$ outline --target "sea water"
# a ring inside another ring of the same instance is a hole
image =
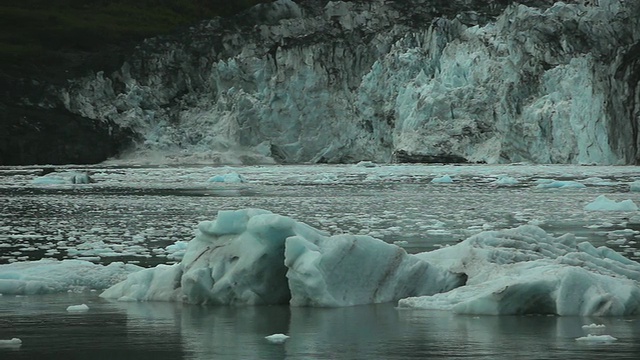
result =
[[[213,219],[219,210],[255,207],[292,217],[330,233],[367,234],[404,247],[410,252],[428,251],[451,244],[482,231],[535,223],[555,235],[571,232],[597,246],[606,245],[637,261],[640,256],[636,212],[588,212],[583,207],[602,193],[618,201],[629,199],[640,205],[640,193],[631,192],[629,184],[640,177],[637,167],[531,166],[417,166],[390,165],[371,168],[325,165],[321,166],[219,167],[65,167],[57,172],[87,170],[96,183],[88,184],[39,185],[32,183],[40,169],[33,167],[0,168],[0,264],[44,258],[79,258],[105,264],[118,260],[148,266],[179,261],[165,249],[174,242],[191,240],[198,222]],[[640,353],[640,318],[482,317],[457,316],[446,312],[395,309],[395,303],[334,309],[292,308],[285,306],[259,307],[206,307],[159,303],[125,303],[102,300],[95,291],[42,296],[0,296],[0,339],[20,338],[23,342],[19,347],[0,348],[0,359],[72,358],[137,359],[298,359],[525,358],[636,358]],[[611,343],[584,343],[574,340],[585,335],[582,325],[594,323],[605,324],[606,333],[618,339]],[[536,186],[543,179],[584,182],[583,189],[543,189]],[[245,183],[208,183],[209,177],[235,172],[247,179]],[[271,344],[264,337],[278,332],[291,336],[282,344]],[[84,313],[67,313],[67,306],[86,303],[90,309]],[[506,174],[518,182],[502,186],[494,182]],[[448,174],[453,183],[431,183],[431,179]]]

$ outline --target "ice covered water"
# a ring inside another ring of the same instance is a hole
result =
[[[367,235],[401,245],[410,253],[428,251],[455,244],[479,232],[533,224],[556,236],[569,232],[596,245],[606,245],[632,259],[640,258],[637,242],[639,223],[636,211],[587,211],[584,207],[602,195],[617,202],[628,200],[639,203],[640,193],[630,191],[630,184],[637,180],[636,168],[630,167],[533,166],[387,166],[367,167],[343,165],[339,166],[289,166],[216,168],[194,167],[162,168],[88,168],[94,184],[32,184],[38,168],[9,168],[0,170],[0,194],[2,222],[0,226],[0,263],[18,263],[40,259],[77,259],[102,264],[123,262],[148,267],[179,262],[183,241],[191,240],[199,221],[213,220],[220,209],[261,208],[293,218],[334,235]],[[464,348],[454,329],[449,336],[440,322],[464,323],[479,332],[472,336],[491,338],[470,350],[495,359],[515,349],[507,350],[531,324],[464,316],[442,318],[427,310],[395,310],[386,312],[379,307],[347,308],[341,312],[304,309],[284,311],[280,324],[246,337],[247,341],[233,349],[223,346],[229,353],[240,352],[254,341],[269,345],[263,337],[280,332],[291,336],[284,347],[296,349],[294,354],[308,353],[313,347],[319,356],[328,355],[345,340],[361,353],[386,358],[383,354],[419,354],[423,357],[439,345],[444,352],[452,343]],[[585,335],[581,328],[587,321],[565,327],[568,320],[551,320],[542,328],[549,336],[536,338],[532,348],[547,347],[551,353],[585,356],[594,348],[574,340]],[[319,338],[312,333],[327,320],[340,324],[347,317],[356,323],[349,330],[366,334],[371,324],[358,315],[363,308],[378,309],[366,315],[381,323],[400,318],[395,329],[376,341],[391,349],[331,328],[332,336]],[[614,318],[607,326],[607,333],[619,340],[614,343],[625,353],[635,351],[632,339],[638,335],[637,319]],[[181,334],[173,344],[203,354],[221,354],[201,343],[203,338],[215,336],[201,323],[193,332],[171,329],[165,331]],[[88,302],[71,292],[71,298],[46,311],[67,316],[65,309],[71,304],[87,304],[91,309],[87,315],[102,319],[96,293]],[[263,316],[255,309],[242,316],[240,312],[231,313],[225,320],[238,322],[247,330]],[[242,175],[244,183],[213,183],[206,181],[216,174],[232,172]],[[1,333],[0,339],[22,338],[21,351],[29,351],[30,340],[21,333]],[[572,181],[586,186],[539,188],[538,183]],[[12,308],[25,299],[7,295],[0,298],[0,306]],[[432,180],[446,175],[456,180],[449,184],[432,184]],[[132,320],[130,325],[146,335],[145,322]],[[202,317],[231,310],[203,309]],[[122,304],[117,306],[137,306],[144,313],[150,304]],[[306,327],[300,319],[309,318],[319,321]],[[505,342],[504,347],[490,348],[495,339]],[[46,297],[35,301],[45,308],[50,305]],[[25,325],[24,333],[38,327],[31,323]],[[517,180],[504,183],[495,181],[507,177]],[[472,319],[487,324],[476,328]],[[71,329],[70,323],[61,321],[62,328]],[[11,321],[29,318],[20,314]],[[491,330],[497,320],[501,328]],[[299,338],[297,332],[311,335]],[[561,326],[564,332],[551,331]],[[267,351],[283,350],[272,346]]]
[[[601,195],[618,202],[629,200],[639,203],[640,193],[630,191],[630,185],[638,175],[633,167],[541,166],[388,166],[366,167],[346,165],[342,166],[280,166],[262,167],[84,168],[95,182],[91,184],[32,184],[39,168],[5,168],[0,171],[0,193],[2,222],[0,228],[0,263],[47,258],[88,260],[105,264],[118,260],[147,266],[178,261],[174,243],[193,239],[195,226],[202,220],[212,220],[220,209],[260,208],[291,217],[333,234],[369,235],[391,243],[399,241],[408,252],[428,251],[447,244],[453,244],[481,231],[508,228],[526,224],[535,224],[556,235],[571,232],[598,245],[610,245],[631,258],[640,259],[635,233],[619,235],[617,244],[606,244],[612,231],[640,229],[640,225],[631,221],[635,211],[610,212],[586,211],[584,207]],[[210,183],[209,178],[222,173],[237,173],[245,179],[245,183]],[[537,188],[544,182],[571,181],[584,184],[586,188]],[[455,179],[455,183],[441,184],[430,182],[445,175]],[[497,185],[496,180],[508,177],[518,182]]]

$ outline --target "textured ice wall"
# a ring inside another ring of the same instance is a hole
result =
[[[406,296],[427,295],[449,290],[464,283],[465,277],[431,265],[427,262],[407,253],[401,248],[367,236],[328,236],[322,232],[288,217],[274,214],[264,210],[248,209],[233,211],[220,211],[216,220],[200,223],[198,235],[189,243],[181,263],[170,266],[163,265],[135,273],[122,282],[104,291],[100,296],[128,301],[181,301],[198,304],[231,305],[290,304],[301,306],[345,306],[395,301]]]
[[[232,20],[215,20],[192,27],[178,36],[148,40],[117,72],[78,80],[59,92],[69,110],[91,118],[110,119],[135,128],[144,139],[135,156],[159,154],[177,162],[204,161],[210,163],[390,161],[400,152],[427,156],[435,161],[451,159],[490,162],[529,161],[543,163],[634,163],[638,155],[638,120],[640,116],[640,57],[640,3],[636,1],[606,0],[568,4],[549,1],[526,2],[538,8],[500,3],[453,1],[437,3],[415,0],[403,2],[339,2],[282,0],[261,6]]]
[[[640,265],[605,247],[596,248],[586,242],[578,243],[572,234],[554,238],[536,226],[523,226],[515,229],[485,232],[472,237],[456,245],[420,255],[423,259],[455,271],[466,273],[469,277],[466,285],[445,293],[422,297],[414,297],[400,300],[399,306],[404,307],[449,310],[457,313],[495,315],[550,314],[566,316],[611,316],[634,315],[640,313]]]

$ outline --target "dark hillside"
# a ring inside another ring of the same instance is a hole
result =
[[[30,77],[65,78],[88,69],[102,69],[118,62],[123,52],[144,38],[167,33],[181,26],[218,16],[229,16],[265,0],[135,0],[4,0],[0,5],[0,72],[5,76],[26,75]]]
[[[146,38],[169,33],[181,27],[218,16],[230,16],[257,4],[272,0],[3,0],[0,4],[0,165],[96,163],[118,153],[135,141],[134,133],[116,125],[84,118],[65,111],[57,99],[50,97],[48,87],[65,84],[67,80],[101,71],[108,73],[118,68],[136,45]]]

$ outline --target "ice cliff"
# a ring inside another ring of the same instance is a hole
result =
[[[115,72],[76,79],[57,93],[67,110],[85,117],[109,121],[134,129],[142,138],[133,156],[159,155],[176,162],[250,163],[349,162],[362,160],[440,162],[505,162],[633,164],[639,160],[640,84],[640,2],[617,0],[576,1],[570,4],[541,0],[522,5],[509,1],[338,1],[279,1],[258,6],[234,18],[208,20],[172,36],[149,39]]]

